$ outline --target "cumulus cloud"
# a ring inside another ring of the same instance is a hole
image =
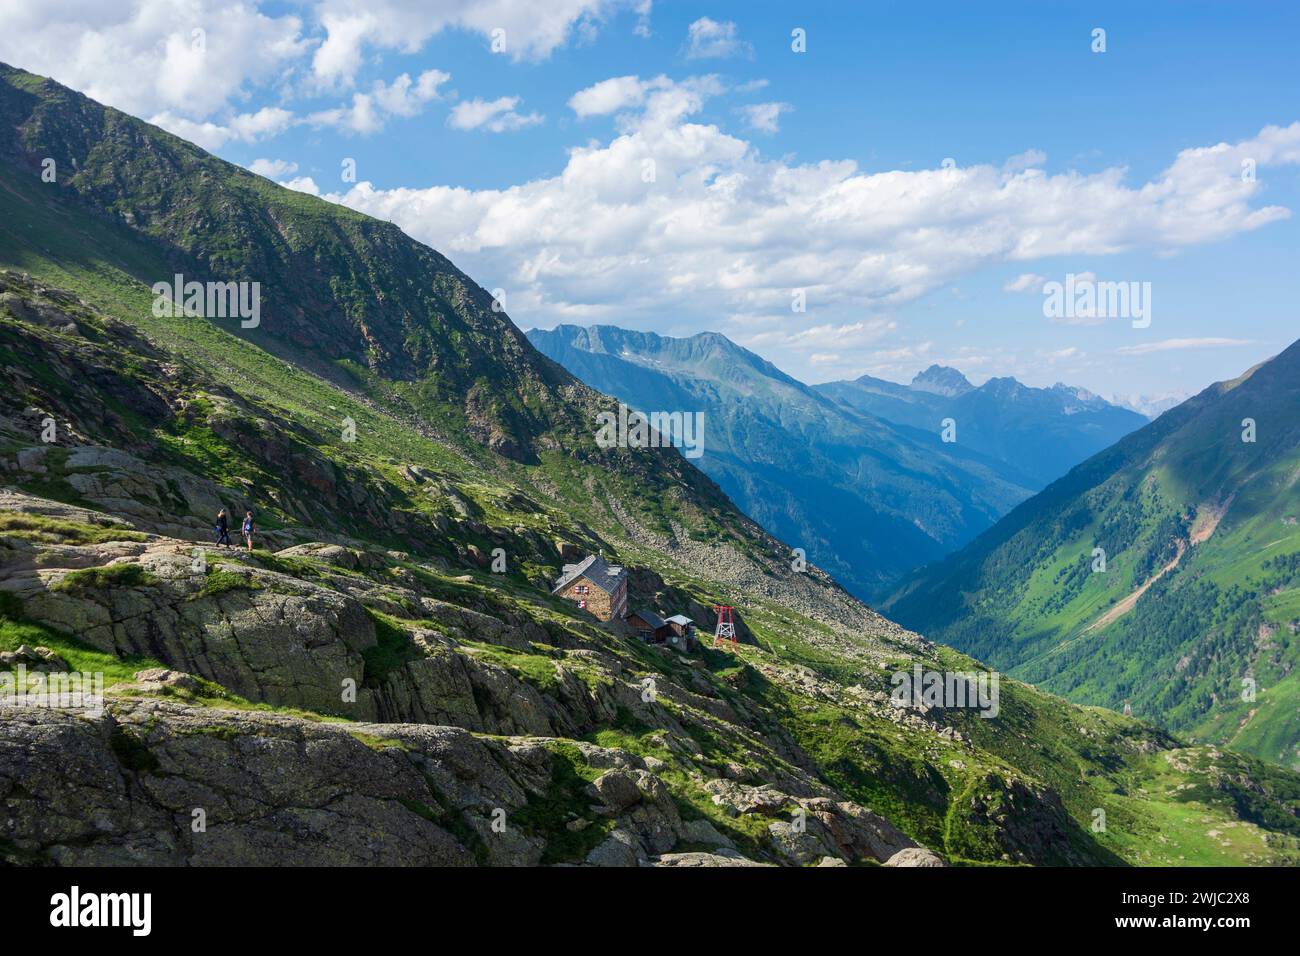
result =
[[[455,129],[464,130],[482,129],[497,133],[516,130],[541,123],[545,117],[538,113],[520,114],[514,110],[520,101],[520,97],[511,96],[489,101],[477,98],[458,103],[448,116],[448,125]]]
[[[652,90],[670,87],[673,83],[665,76],[660,76],[647,81],[633,75],[607,79],[575,93],[567,103],[579,118],[608,115],[644,104],[647,93]]]
[[[267,15],[243,0],[193,0],[184,4],[168,0],[137,0],[131,4],[91,3],[68,0],[28,3],[10,1],[0,4],[0,60],[49,76],[100,101],[136,115],[180,115],[202,121],[224,111],[251,84],[275,81],[292,62],[304,57],[311,46],[297,14]]]
[[[247,112],[246,102],[255,92],[269,95],[281,110],[292,96],[353,90],[359,69],[385,50],[416,54],[433,35],[457,29],[500,44],[502,54],[513,60],[540,60],[577,36],[589,38],[615,14],[625,10],[635,13],[638,32],[649,33],[650,0],[484,0],[369,0],[363,5],[347,0],[307,0],[286,6],[262,0],[133,0],[132,4],[58,0],[38,3],[0,0],[0,60],[52,77],[104,103],[153,121],[212,150],[232,141],[252,142],[274,132],[249,133],[244,127],[265,111]],[[303,119],[352,133],[374,133],[392,116],[414,116],[433,98],[448,75],[435,70],[356,92],[346,105],[315,112]],[[533,116],[499,119],[504,128],[536,122]]]
[[[239,114],[222,123],[208,121],[196,122],[169,112],[160,113],[150,118],[151,122],[208,150],[215,150],[232,141],[251,143],[274,136],[288,128],[294,121],[294,116],[290,111],[277,107],[264,107],[256,112]]]
[[[435,68],[424,72],[414,82],[408,73],[401,74],[391,84],[376,81],[368,93],[354,92],[350,105],[312,113],[305,120],[314,125],[335,127],[346,132],[368,134],[380,131],[391,116],[411,117],[417,115],[427,103],[440,98],[440,87],[451,79],[450,74]]]
[[[1042,166],[1046,161],[1047,157],[1043,151],[1036,149],[1031,149],[1011,157],[1003,165],[1004,172],[1013,173],[1026,169]]]
[[[279,179],[289,176],[298,171],[298,163],[277,159],[257,158],[246,168],[257,174],[272,179]]]
[[[689,25],[686,54],[687,59],[720,58],[752,55],[752,46],[739,38],[736,24],[731,21],[716,21],[706,16],[698,19]]]
[[[648,31],[649,4],[638,0],[509,0],[470,2],[466,0],[370,0],[362,6],[350,0],[321,0],[315,6],[326,36],[312,57],[313,78],[326,88],[351,84],[368,48],[416,53],[431,36],[453,29],[474,33],[512,60],[539,60],[547,58],[577,32],[588,38],[615,13],[625,9],[638,13],[638,30]]]
[[[391,116],[415,116],[426,103],[439,98],[439,87],[450,79],[450,75],[440,70],[428,70],[414,81],[405,72],[388,85],[378,80],[368,93],[354,93],[350,105],[314,112],[302,118],[281,107],[264,107],[254,113],[237,114],[225,122],[197,121],[167,111],[151,117],[150,121],[209,150],[216,150],[230,142],[250,143],[275,136],[292,126],[303,123],[336,128],[346,133],[371,134],[380,131]]]
[[[321,196],[321,191],[311,176],[300,177],[279,183],[287,188],[309,194],[315,196]]]
[[[769,103],[752,104],[741,107],[739,111],[745,118],[749,127],[757,132],[768,133],[775,133],[779,131],[779,118],[781,114],[792,109],[790,104],[779,102],[767,102]]]
[[[733,88],[716,75],[711,74],[675,81],[663,75],[644,80],[636,76],[626,76],[600,82],[577,92],[569,99],[569,106],[579,118],[615,114],[619,117],[619,128],[645,137],[652,129],[665,129],[700,111],[708,99],[724,94]]]
[[[667,325],[725,328],[742,342],[779,328],[790,334],[822,326],[850,327],[865,316],[875,319],[989,265],[1028,263],[1041,258],[1181,247],[1222,239],[1289,216],[1282,206],[1256,205],[1260,185],[1240,177],[1240,156],[1253,155],[1261,165],[1300,162],[1300,125],[1269,127],[1242,143],[1184,151],[1148,182],[1129,183],[1124,169],[1051,173],[1035,167],[1009,172],[1002,166],[867,171],[851,161],[794,162],[763,157],[747,140],[695,119],[710,97],[726,91],[716,77],[669,81],[621,77],[577,93],[570,104],[580,115],[617,115],[613,136],[571,148],[565,167],[554,175],[504,189],[426,188],[377,189],[367,182],[328,198],[400,224],[407,232],[452,256],[484,284],[509,288],[513,315],[538,326],[567,321],[603,321],[667,331]],[[792,292],[803,289],[807,311],[792,311]],[[809,340],[809,352],[832,351]]]

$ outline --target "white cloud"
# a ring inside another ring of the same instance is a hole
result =
[[[838,328],[877,318],[990,265],[1183,246],[1216,241],[1289,216],[1282,206],[1253,206],[1261,186],[1240,179],[1239,155],[1255,155],[1261,165],[1300,162],[1300,125],[1270,127],[1237,146],[1187,151],[1148,183],[1128,183],[1123,169],[1049,174],[1039,168],[1007,173],[1000,164],[948,169],[864,171],[851,161],[792,162],[765,158],[747,141],[694,119],[710,98],[726,90],[715,76],[673,81],[622,77],[577,93],[570,103],[580,115],[617,114],[616,132],[608,139],[572,147],[565,167],[554,175],[504,189],[427,188],[378,190],[367,182],[329,198],[392,221],[450,256],[483,283],[511,289],[512,316],[534,325],[600,320],[657,330],[729,320],[729,334],[745,343],[777,328],[791,335],[823,326]],[[807,313],[791,312],[794,289],[805,290]]]
[[[320,196],[321,194],[319,187],[309,175],[308,177],[300,177],[287,181],[281,182],[280,185],[293,190],[303,192],[315,196]]]
[[[439,88],[451,78],[450,74],[435,68],[421,73],[417,81],[413,83],[408,73],[402,74],[390,84],[376,83],[372,94],[380,107],[389,114],[407,117],[416,115],[425,103],[440,98]]]
[[[298,171],[298,163],[277,159],[257,158],[246,168],[257,174],[272,179],[279,179],[289,176]]]
[[[766,133],[775,133],[779,131],[779,118],[781,114],[792,109],[790,104],[779,102],[764,103],[747,105],[740,108],[741,114],[745,117],[750,128],[756,131]]]
[[[349,106],[314,112],[305,119],[313,125],[334,127],[346,132],[368,134],[380,131],[390,116],[411,117],[417,115],[427,103],[440,98],[440,87],[452,78],[449,74],[440,70],[433,69],[423,72],[415,82],[407,73],[400,74],[390,85],[376,80],[369,93],[355,92]]]
[[[150,122],[167,130],[208,150],[216,150],[230,141],[251,143],[277,135],[294,123],[293,113],[278,107],[264,107],[253,113],[245,113],[234,116],[224,124],[209,121],[197,122],[166,112],[151,117]]]
[[[287,110],[277,107],[264,107],[253,113],[241,114],[233,118],[229,125],[233,137],[245,142],[250,142],[275,135],[287,128],[294,116]]]
[[[741,55],[752,55],[752,46],[738,38],[736,24],[731,21],[716,21],[708,17],[701,17],[689,25],[686,55],[687,59],[718,58],[726,58]]]
[[[1041,350],[1037,353],[1039,357],[1051,362],[1081,357],[1085,354],[1078,347],[1070,346],[1056,350]]]
[[[674,81],[663,75],[645,80],[635,76],[618,77],[595,84],[576,93],[569,99],[569,105],[580,118],[596,115],[617,114],[619,130],[634,131],[643,136],[652,136],[654,128],[666,130],[701,110],[708,99],[724,94],[732,89],[717,75],[710,74]]]
[[[11,2],[0,4],[0,60],[49,76],[97,100],[136,115],[180,115],[199,122],[227,110],[251,85],[275,81],[290,64],[304,56],[311,45],[303,35],[303,23],[297,15],[266,15],[244,0],[136,0],[130,4],[48,0],[38,3]]]
[[[1027,169],[1042,166],[1046,161],[1046,153],[1037,149],[1031,149],[1011,157],[1003,165],[1003,172],[1014,173]]]
[[[648,92],[654,89],[661,89],[673,85],[665,75],[645,81],[633,75],[607,79],[575,93],[567,103],[579,118],[602,115],[609,115],[626,109],[643,105]]]
[[[458,103],[448,116],[448,125],[455,129],[464,130],[484,129],[497,133],[515,130],[542,123],[544,117],[538,113],[520,114],[514,110],[520,101],[520,97],[502,97],[491,101],[476,98]]]
[[[312,68],[316,82],[327,88],[350,85],[365,58],[367,48],[396,50],[406,53],[417,52],[429,38],[446,30],[461,30],[474,33],[490,44],[495,32],[504,44],[503,54],[513,60],[540,60],[548,57],[577,31],[589,38],[600,24],[622,9],[632,10],[638,14],[638,28],[648,29],[649,4],[636,0],[500,0],[369,0],[362,6],[351,0],[321,0],[314,6],[327,36],[313,55]]]
[[[749,347],[763,347],[773,350],[787,351],[792,349],[802,351],[833,346],[849,346],[860,348],[876,342],[897,329],[897,323],[885,318],[837,325],[828,323],[798,330],[776,328],[758,332],[752,331],[737,333],[736,340]]]
[[[1256,344],[1253,340],[1212,337],[1202,338],[1183,338],[1167,339],[1155,342],[1121,347],[1116,350],[1119,354],[1137,355],[1185,350],[1251,345]]]
[[[89,0],[0,0],[0,60],[49,76],[104,103],[153,121],[212,150],[234,140],[254,141],[272,133],[251,133],[239,128],[263,111],[248,112],[247,101],[257,92],[272,109],[284,109],[290,96],[353,88],[358,70],[387,50],[416,54],[432,36],[452,29],[489,39],[500,29],[506,57],[515,60],[542,60],[577,35],[588,39],[618,11],[634,12],[638,31],[649,33],[650,0],[398,0],[303,0],[287,5],[261,0],[134,0],[130,3],[106,3]],[[355,133],[374,133],[392,116],[413,116],[436,95],[447,74],[429,70],[413,81],[407,74],[355,94],[347,105],[310,114],[311,122]],[[500,121],[506,124],[536,121],[531,116]]]
[[[1045,277],[1032,273],[1023,273],[1003,286],[1004,291],[1017,293],[1034,292],[1040,292],[1044,284],[1048,281]]]
[[[637,14],[637,21],[633,34],[643,38],[649,38],[652,34],[650,26],[650,16],[654,0],[637,0],[634,9]]]

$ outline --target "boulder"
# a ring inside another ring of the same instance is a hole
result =
[[[598,778],[589,786],[589,793],[602,802],[604,806],[615,813],[619,813],[642,799],[642,794],[634,777],[629,773],[619,770],[610,770]]]
[[[0,671],[12,671],[22,664],[28,672],[66,672],[71,669],[67,662],[51,649],[43,646],[32,647],[27,645],[21,645],[13,651],[0,651]]]
[[[134,682],[133,689],[148,692],[165,692],[168,688],[191,692],[200,691],[200,684],[192,675],[163,668],[150,668],[136,672],[133,676]]]
[[[683,823],[683,839],[691,843],[710,846],[725,847],[733,847],[734,845],[731,839],[719,832],[713,824],[707,820],[699,819]]]
[[[608,867],[633,867],[638,866],[643,854],[635,836],[625,830],[615,829],[606,839],[590,851],[585,861],[589,866]]]
[[[894,867],[946,867],[947,865],[940,857],[931,850],[921,847],[913,847],[901,850],[885,861],[884,865]]]

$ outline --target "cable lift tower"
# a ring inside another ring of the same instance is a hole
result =
[[[714,647],[722,645],[725,640],[730,640],[733,647],[737,645],[733,615],[733,606],[714,605],[714,609],[717,614],[717,623],[715,633]]]

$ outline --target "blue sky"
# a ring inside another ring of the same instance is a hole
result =
[[[785,4],[607,0],[252,3],[233,0],[143,0],[130,4],[0,2],[0,59],[51,76],[283,182],[391,220],[442,251],[488,289],[504,290],[507,311],[522,328],[599,321],[675,334],[717,329],[809,382],[869,373],[902,381],[934,361],[958,366],[975,381],[1006,373],[1038,386],[1063,380],[1108,395],[1184,394],[1241,371],[1299,337],[1296,209],[1300,204],[1300,15],[1286,3]],[[1070,275],[1150,286],[1150,326],[1136,328],[1128,315],[1054,319],[1044,315],[1042,285]],[[806,53],[791,50],[793,29],[806,30]],[[1093,29],[1105,29],[1105,52],[1093,52]],[[355,182],[340,178],[344,159],[355,160]]]

